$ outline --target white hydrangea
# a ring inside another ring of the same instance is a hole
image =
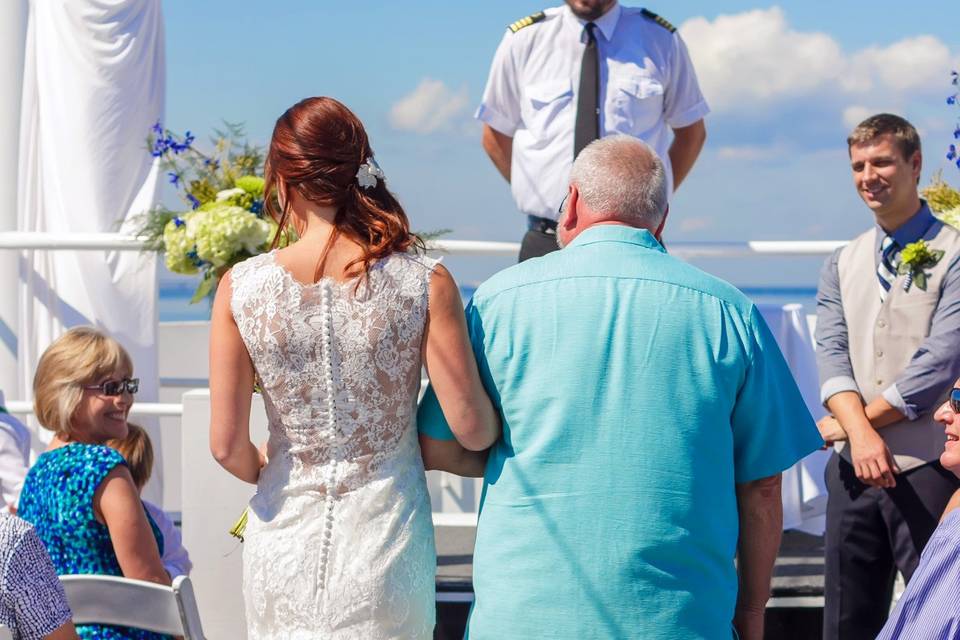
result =
[[[245,193],[244,189],[237,187],[229,189],[222,190],[217,193],[215,197],[215,202],[223,202],[228,200],[235,196],[239,196]]]
[[[236,256],[243,251],[251,255],[258,253],[260,248],[266,241],[270,232],[270,225],[252,213],[240,207],[227,205],[218,205],[196,213],[186,225],[189,229],[191,221],[196,223],[195,234],[197,255],[200,259],[209,262],[215,269],[232,263]]]

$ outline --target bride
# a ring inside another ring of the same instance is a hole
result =
[[[423,455],[456,455],[461,466],[468,457],[456,452],[486,450],[499,435],[500,422],[481,384],[467,335],[458,288],[449,273],[435,261],[413,252],[423,245],[411,232],[403,208],[387,189],[361,121],[339,101],[324,97],[301,100],[278,118],[265,163],[265,209],[282,227],[293,225],[300,240],[288,247],[247,259],[222,278],[212,311],[210,356],[211,450],[220,464],[238,478],[257,485],[245,536],[243,571],[249,638],[432,638],[435,614],[435,553],[430,504],[414,418],[423,364],[460,445],[427,441]],[[250,393],[256,379],[261,386],[271,431],[265,454],[249,438]]]

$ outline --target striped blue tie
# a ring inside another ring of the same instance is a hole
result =
[[[891,236],[886,235],[881,244],[881,254],[877,269],[877,275],[880,288],[880,298],[882,303],[885,299],[886,295],[896,279],[897,269],[895,265],[895,255],[899,247]]]

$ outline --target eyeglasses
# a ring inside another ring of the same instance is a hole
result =
[[[949,402],[952,409],[954,413],[960,413],[960,388],[953,388],[950,393],[949,398]]]
[[[558,218],[562,216],[565,203],[569,195],[569,190],[564,196],[558,208]]]
[[[139,389],[139,378],[126,378],[121,380],[109,380],[97,385],[89,385],[83,386],[84,389],[91,390],[99,390],[102,395],[109,396],[118,396],[125,392],[129,393],[132,395],[137,393]]]

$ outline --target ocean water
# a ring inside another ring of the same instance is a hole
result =
[[[185,278],[181,280],[162,280],[159,291],[159,316],[161,322],[182,321],[205,321],[210,319],[211,300],[207,299],[195,304],[189,303],[196,285],[195,280]],[[748,286],[740,289],[757,304],[779,304],[798,303],[803,305],[806,313],[814,313],[816,289],[811,287],[764,287]],[[460,289],[464,303],[471,298],[476,287],[464,285]]]

